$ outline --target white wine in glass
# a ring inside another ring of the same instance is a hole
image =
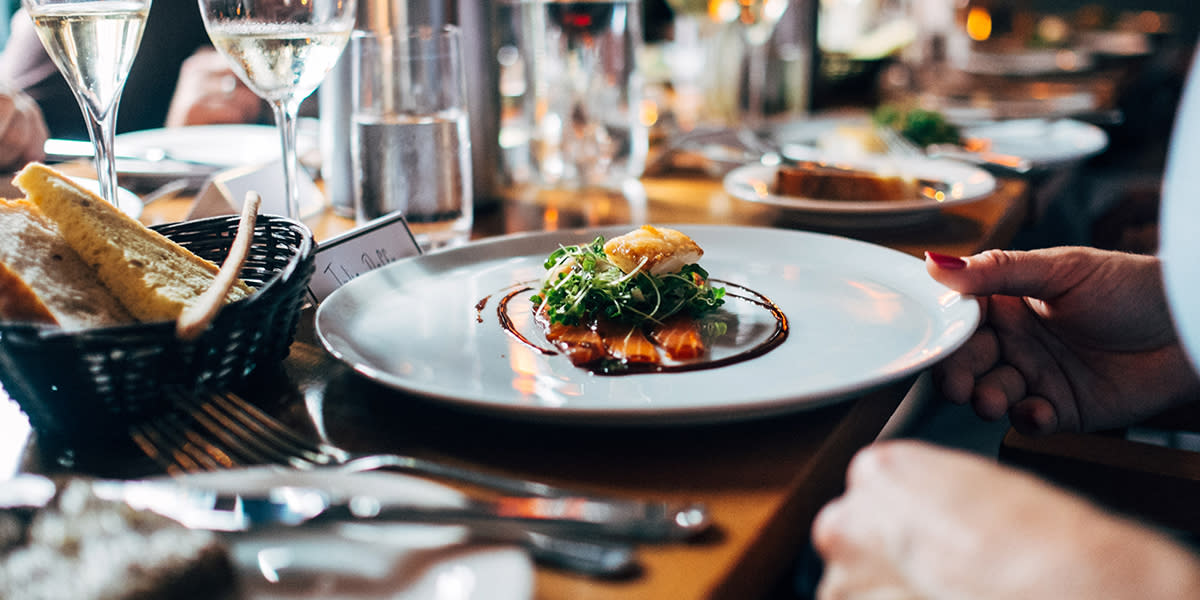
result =
[[[95,152],[95,162],[102,198],[115,204],[117,183],[114,149],[114,134],[119,101],[128,73],[138,49],[151,2],[147,0],[24,0],[24,5],[34,24],[42,44],[72,89],[83,111]]]
[[[199,0],[206,29],[214,45],[226,58],[249,88],[272,105],[281,136],[288,217],[300,218],[297,178],[298,164],[296,153],[296,119],[300,103],[317,88],[341,55],[355,23],[355,4],[353,0],[309,0],[305,2],[293,2],[289,0]]]
[[[709,13],[710,0],[666,0],[675,17],[688,16],[703,16]]]

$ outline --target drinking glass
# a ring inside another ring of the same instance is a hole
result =
[[[223,54],[246,85],[272,106],[281,138],[288,217],[299,218],[296,143],[296,120],[300,103],[316,89],[341,55],[355,24],[355,0],[198,0],[206,29],[215,47]]]
[[[709,0],[666,0],[672,12],[672,39],[666,55],[667,64],[671,72],[670,81],[674,94],[672,110],[675,120],[681,131],[689,131],[695,128],[701,117],[703,101],[703,82],[712,66],[709,56],[714,45],[713,35],[718,25],[709,15]]]
[[[465,73],[460,29],[455,26],[434,27],[420,26],[384,33],[356,32],[351,43],[354,98],[352,116],[351,146],[357,220],[362,223],[396,211],[402,212],[416,241],[424,251],[461,244],[468,241],[473,220],[472,161]]]
[[[640,0],[500,0],[496,2],[496,24],[500,48],[502,85],[517,91],[501,90],[505,101],[511,103],[501,133],[501,145],[505,150],[505,174],[512,184],[554,187],[602,187],[619,189],[625,182],[642,174],[648,145],[648,129],[642,113],[643,79],[638,60],[642,45]]]
[[[753,131],[759,131],[764,123],[765,114],[764,101],[767,73],[768,44],[776,26],[788,8],[789,0],[713,0],[719,3],[712,12],[720,20],[736,22],[745,42],[748,54],[747,81],[747,103],[746,124]]]
[[[23,0],[24,7],[32,19],[43,46],[69,84],[81,107],[95,151],[95,165],[100,186],[100,195],[108,202],[116,204],[117,178],[114,151],[114,134],[120,96],[140,42],[152,0]]]

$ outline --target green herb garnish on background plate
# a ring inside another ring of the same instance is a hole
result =
[[[914,107],[905,107],[895,104],[885,104],[880,106],[873,112],[872,119],[876,125],[890,127],[922,148],[935,144],[960,144],[962,140],[959,128],[948,121],[942,113]]]

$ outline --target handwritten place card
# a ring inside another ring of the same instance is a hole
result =
[[[352,279],[364,273],[402,258],[419,255],[421,251],[400,212],[383,216],[320,244],[315,253],[315,272],[309,287],[309,293],[314,304],[318,304],[334,291]]]

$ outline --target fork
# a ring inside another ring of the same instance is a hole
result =
[[[884,143],[889,153],[897,156],[908,157],[914,157],[925,156],[925,151],[919,146],[893,128],[888,126],[877,126],[876,129],[877,134]]]
[[[206,400],[181,394],[175,401],[182,410],[130,428],[131,437],[144,453],[171,473],[222,470],[245,464],[280,464],[303,470],[331,467],[350,472],[386,469],[452,480],[517,496],[586,501],[594,505],[602,505],[614,519],[624,519],[637,524],[641,538],[648,540],[686,539],[708,528],[710,519],[707,508],[698,504],[674,505],[664,502],[598,497],[538,482],[486,473],[431,460],[397,454],[356,454],[324,442],[311,442],[235,394],[211,394]]]
[[[1020,157],[981,151],[969,151],[955,144],[935,144],[924,149],[890,126],[878,126],[877,131],[891,155],[905,157],[915,157],[926,156],[930,158],[945,158],[957,160],[1014,174],[1021,175],[1028,173],[1032,168],[1031,162]]]

